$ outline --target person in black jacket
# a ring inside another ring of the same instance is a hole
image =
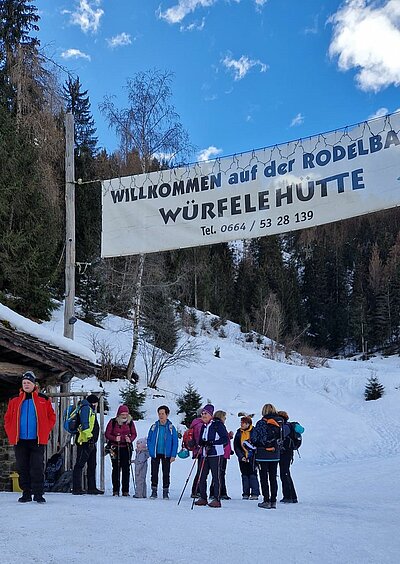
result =
[[[261,488],[263,496],[263,501],[257,505],[261,508],[270,509],[276,509],[276,503],[278,487],[277,480],[277,469],[280,458],[280,454],[283,437],[283,418],[278,415],[275,407],[271,404],[264,404],[262,411],[262,419],[258,421],[251,433],[251,443],[257,447],[255,457],[260,469],[260,476]]]
[[[214,406],[208,403],[203,409],[201,413],[201,417],[203,421],[203,426],[200,433],[199,445],[202,449],[200,456],[200,470],[199,485],[200,497],[194,504],[198,506],[207,506],[215,508],[221,507],[220,497],[221,487],[220,473],[224,452],[224,446],[228,444],[229,440],[228,433],[225,426],[219,418],[213,418],[214,410]],[[207,501],[207,477],[210,470],[214,484],[214,493],[215,497],[209,504]]]
[[[285,436],[282,447],[279,464],[280,472],[280,477],[282,485],[283,497],[279,502],[288,503],[298,503],[297,495],[290,471],[290,467],[293,461],[293,456],[294,452],[292,446],[292,442],[289,435],[290,434],[289,415],[284,411],[279,411],[278,415],[282,417],[284,421],[284,434]]]
[[[241,419],[241,426],[237,431],[234,440],[234,451],[238,458],[242,481],[242,498],[245,500],[249,499],[254,500],[258,500],[260,493],[257,470],[255,463],[255,448],[250,442],[250,436],[253,428],[251,416],[243,416]]]

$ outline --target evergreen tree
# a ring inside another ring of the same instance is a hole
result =
[[[78,263],[89,263],[77,269],[76,290],[82,301],[82,308],[85,320],[90,321],[95,319],[95,313],[101,309],[100,297],[104,289],[104,285],[99,275],[99,271],[91,264],[100,258],[101,232],[101,187],[99,183],[76,184],[76,255]],[[97,144],[96,130],[91,112],[88,91],[83,89],[78,76],[75,80],[70,76],[63,88],[64,98],[66,102],[66,110],[74,115],[75,167],[75,178],[85,181],[96,180],[96,166]]]
[[[16,113],[21,111],[21,104],[22,76],[27,69],[26,63],[28,58],[37,54],[39,42],[36,36],[32,36],[31,33],[39,31],[38,23],[40,19],[36,8],[30,0],[0,0],[0,89],[3,103]]]
[[[150,288],[145,291],[142,313],[142,323],[147,340],[154,346],[169,353],[173,353],[176,348],[178,341],[179,322],[176,316],[174,307],[170,299],[158,288]]]
[[[7,302],[18,311],[36,318],[47,318],[52,308],[50,286],[53,278],[58,242],[57,216],[52,209],[42,190],[42,180],[39,175],[38,161],[41,157],[38,149],[28,143],[22,131],[17,129],[15,118],[3,108],[0,112],[0,160],[3,164],[0,173],[0,292],[8,295]]]
[[[140,392],[139,393],[136,383],[128,383],[124,388],[120,390],[120,396],[122,400],[123,404],[127,405],[129,409],[130,414],[135,421],[139,420],[144,418],[145,412],[140,409],[144,403],[146,399],[146,391]]]
[[[201,408],[202,404],[202,397],[194,387],[192,383],[189,382],[186,386],[183,394],[179,395],[176,401],[178,408],[177,414],[181,413],[185,415],[184,419],[181,421],[188,429],[191,423],[197,416],[197,411]]]
[[[368,380],[365,388],[364,395],[366,401],[374,400],[378,399],[382,397],[384,393],[384,386],[381,384],[376,376],[371,376]]]

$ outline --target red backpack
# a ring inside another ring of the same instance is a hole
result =
[[[194,439],[194,432],[193,428],[191,428],[186,430],[183,434],[182,441],[182,447],[187,450],[191,451],[195,448],[196,444],[196,443]]]

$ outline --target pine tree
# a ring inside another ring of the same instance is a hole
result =
[[[376,400],[382,397],[384,393],[384,387],[378,380],[377,376],[371,376],[368,380],[365,388],[364,395],[366,401]]]
[[[144,418],[145,412],[140,409],[144,403],[146,399],[146,391],[140,392],[139,393],[136,383],[128,383],[120,392],[120,396],[124,404],[128,406],[130,414],[134,420],[139,420]]]
[[[184,419],[181,421],[188,429],[192,421],[196,418],[198,410],[199,410],[202,404],[202,397],[194,387],[192,383],[189,382],[186,386],[183,394],[178,397],[176,401],[178,408],[177,414],[181,413],[185,415]]]
[[[100,258],[101,232],[101,187],[99,183],[76,185],[76,255],[78,263],[86,263],[83,267],[77,268],[76,291],[82,301],[82,310],[86,321],[96,320],[96,314],[101,308],[100,299],[103,289],[103,285],[97,269],[91,264]],[[79,77],[75,79],[70,77],[63,88],[66,110],[72,113],[74,117],[75,163],[75,178],[86,181],[96,180],[96,166],[97,144],[96,130],[91,111],[90,101],[87,90],[83,90]]]
[[[21,113],[21,96],[23,71],[28,70],[26,63],[29,57],[38,55],[39,40],[35,37],[30,33],[39,31],[38,23],[40,19],[37,8],[28,0],[0,0],[0,88],[3,102],[8,108],[16,113]]]

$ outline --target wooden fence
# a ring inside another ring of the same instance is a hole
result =
[[[104,490],[105,483],[104,460],[104,391],[81,392],[51,392],[45,394],[51,399],[56,415],[56,422],[50,437],[46,451],[46,461],[57,452],[62,452],[64,463],[64,471],[72,470],[74,464],[76,459],[76,447],[74,437],[64,429],[63,422],[65,410],[71,405],[76,406],[78,402],[93,393],[99,396],[99,428],[100,426],[99,440],[97,446],[97,461],[101,463],[97,465],[97,478],[99,478],[100,489]]]

